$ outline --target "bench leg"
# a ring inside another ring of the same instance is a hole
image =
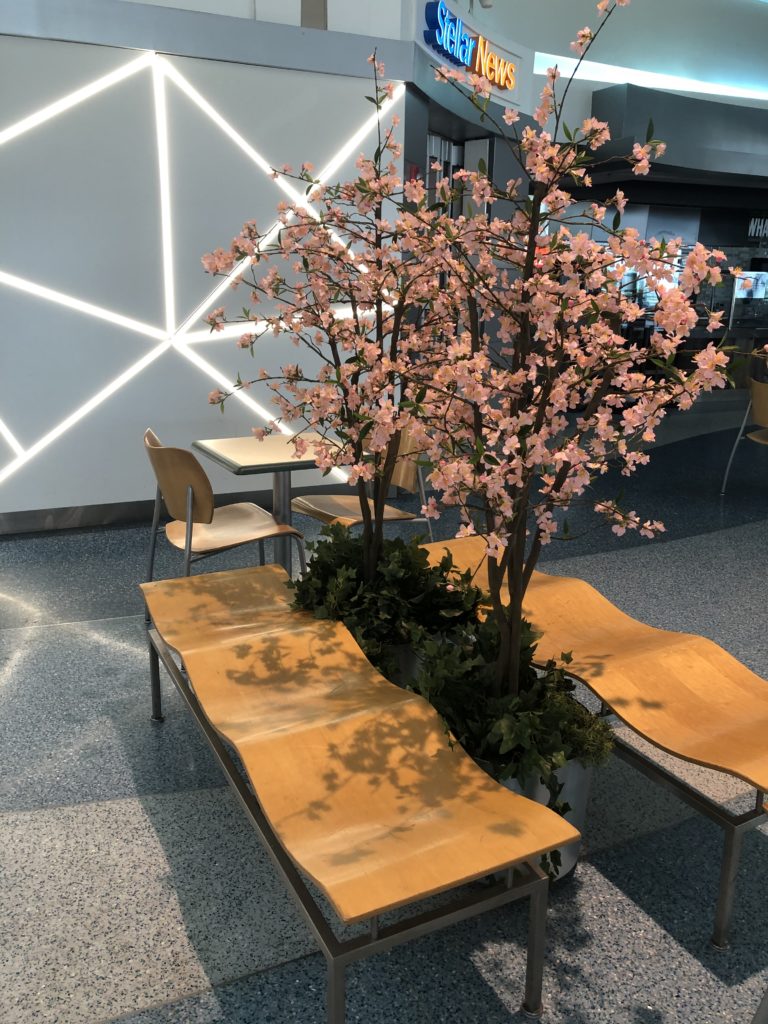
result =
[[[345,1024],[345,968],[343,964],[339,964],[328,958],[327,1010],[327,1024]]]
[[[160,681],[159,658],[158,654],[152,642],[148,638],[152,707],[151,721],[155,722],[164,722],[164,717],[162,711]]]
[[[529,925],[525,994],[522,1010],[526,1016],[538,1019],[543,1011],[542,996],[543,971],[546,942],[546,922],[549,881],[548,877],[543,877],[530,895]]]
[[[735,882],[739,865],[743,835],[743,831],[729,828],[725,832],[724,854],[722,862],[718,900],[712,944],[718,949],[723,950],[728,948],[730,927],[733,909]]]

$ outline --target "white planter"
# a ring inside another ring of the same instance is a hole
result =
[[[557,776],[563,787],[559,799],[569,805],[571,809],[565,816],[566,820],[583,834],[586,820],[586,813],[593,771],[593,767],[584,767],[579,760],[575,759],[567,762],[565,766],[558,771]],[[545,805],[549,802],[549,790],[536,778],[531,778],[523,786],[515,779],[504,780],[503,784],[511,791]],[[562,862],[558,878],[565,878],[576,868],[581,843],[581,839],[560,848]]]

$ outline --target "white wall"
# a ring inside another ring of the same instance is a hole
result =
[[[242,18],[255,18],[259,20],[299,26],[301,22],[301,0],[123,0],[123,2],[129,2],[176,8],[190,11]]]
[[[232,403],[224,417],[205,400],[216,381],[183,352],[203,357],[227,381],[257,371],[262,361],[273,366],[296,351],[286,342],[265,341],[257,360],[236,349],[234,340],[207,339],[189,348],[162,350],[166,300],[155,109],[151,68],[147,68],[14,138],[0,137],[0,421],[0,512],[130,501],[151,497],[153,485],[141,444],[143,429],[151,425],[165,442],[187,446],[195,438],[245,434],[261,421],[254,412]],[[269,226],[282,192],[174,82],[166,81],[171,192],[172,256],[176,328],[206,298],[215,282],[201,269],[200,255],[219,245],[227,246],[246,218]],[[170,63],[272,166],[309,160],[321,168],[371,114],[364,82],[355,79],[174,57]],[[0,36],[0,133],[48,104],[141,56],[134,51]],[[2,273],[104,309],[108,319],[14,287]],[[153,351],[159,353],[152,362],[54,439],[53,433]],[[269,479],[243,480],[213,469],[214,486],[221,491],[271,486]],[[338,179],[353,175],[356,150],[337,171]],[[112,313],[139,321],[139,330],[111,322]],[[26,463],[13,449],[33,450],[49,439]],[[226,300],[242,307],[248,296],[228,292]],[[297,473],[298,484],[318,478]],[[266,403],[267,397],[254,388],[253,398]]]

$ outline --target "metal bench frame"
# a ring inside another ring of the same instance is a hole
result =
[[[148,631],[153,722],[163,722],[159,665],[161,661],[211,746],[247,815],[288,888],[326,959],[328,971],[327,996],[327,1024],[345,1024],[345,967],[350,964],[482,913],[530,896],[530,908],[525,989],[522,1011],[531,1018],[538,1018],[543,1010],[541,998],[546,937],[546,921],[549,879],[539,866],[529,862],[507,869],[504,879],[491,884],[475,894],[468,894],[441,908],[416,914],[395,924],[380,927],[378,917],[370,918],[368,934],[346,940],[337,937],[294,864],[271,827],[258,802],[221,739],[208,720],[182,668],[177,665],[171,649],[153,626]]]
[[[734,815],[720,804],[703,794],[678,776],[618,737],[614,737],[614,752],[625,762],[662,787],[672,792],[685,803],[717,824],[724,830],[725,835],[714,927],[711,942],[716,949],[725,951],[729,946],[729,936],[732,917],[736,882],[743,840],[745,833],[768,822],[768,811],[766,807],[766,793],[756,789],[755,809]],[[609,706],[602,702],[600,715],[611,716],[615,714]]]

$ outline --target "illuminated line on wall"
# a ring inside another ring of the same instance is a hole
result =
[[[110,322],[156,340],[167,339],[167,332],[106,309],[8,273],[0,270],[0,283],[27,293],[84,313],[90,316]]]
[[[225,277],[190,315],[175,330],[175,293],[174,289],[169,140],[165,79],[170,77],[228,137],[297,204],[319,219],[319,214],[309,203],[309,199],[300,193],[280,174],[275,178],[269,164],[197,91],[171,63],[151,51],[73,92],[0,132],[0,146],[146,68],[152,67],[159,180],[166,331],[1,270],[0,283],[34,296],[128,329],[161,342],[26,450],[0,419],[0,433],[17,456],[0,470],[0,484],[81,420],[168,350],[173,348],[221,386],[230,391],[231,381],[207,361],[189,348],[187,344],[211,339],[209,332],[189,330],[251,262],[247,257]],[[336,171],[404,92],[405,86],[401,83],[394,92],[331,159],[319,176],[319,185]],[[274,423],[285,436],[292,436],[294,432],[275,418],[241,389],[232,394],[265,422]],[[262,247],[272,243],[284,223],[278,219],[261,242]],[[230,325],[217,336],[239,335],[247,330],[247,325]],[[351,308],[340,307],[334,314],[338,317],[351,316]],[[346,482],[347,474],[337,467],[331,474]]]
[[[170,169],[169,162],[169,137],[166,100],[165,80],[160,61],[156,57],[152,67],[159,176],[163,275],[166,328],[169,335],[175,331],[175,301],[171,201]]]
[[[272,166],[247,141],[192,85],[176,67],[164,58],[158,58],[165,73],[241,150],[254,163],[297,203],[307,207],[307,199],[279,174],[275,178]]]
[[[406,87],[404,83],[400,83],[395,89],[392,97],[383,102],[380,110],[375,111],[360,128],[337,152],[320,172],[318,176],[321,185],[325,183],[341,166],[348,157],[352,154],[385,114],[395,105],[405,92]]]
[[[228,392],[231,392],[234,397],[265,421],[275,425],[285,436],[292,436],[293,432],[283,424],[276,421],[275,417],[243,390],[232,390],[232,382],[227,376],[219,371],[200,355],[189,348],[182,339],[176,338],[173,342],[174,348]]]
[[[396,88],[391,99],[385,100],[380,109],[374,112],[329,161],[319,174],[317,188],[325,183],[374,128],[384,114],[394,106],[405,92],[405,83],[400,83]],[[207,312],[232,283],[240,277],[250,264],[250,257],[245,257],[219,283],[184,322],[179,329],[179,334],[185,334]],[[314,216],[318,216],[314,208],[308,205],[307,198],[301,195],[279,175],[276,182],[300,205]],[[196,93],[194,89],[170,63],[162,61],[169,75],[184,89],[188,88]],[[261,249],[272,242],[283,225],[277,220],[258,247]],[[200,98],[212,112],[215,123],[227,124],[207,102]],[[332,232],[334,239],[343,245],[343,241],[336,233]],[[246,147],[251,148],[234,129],[230,130],[242,140]],[[272,177],[271,168],[266,164],[270,177]],[[191,98],[196,98],[189,93]]]
[[[768,91],[764,89],[747,88],[695,79],[585,60],[581,64],[576,79],[590,82],[602,82],[616,84],[630,84],[651,88],[709,95],[768,101]],[[556,64],[564,77],[570,76],[576,68],[577,59],[571,57],[536,52],[534,62],[534,74],[546,74],[548,68]]]
[[[232,385],[230,380],[196,352],[192,351],[181,339],[175,339],[173,344],[178,351],[234,397],[266,422],[274,425],[284,436],[293,437],[296,432],[280,422],[244,390],[232,390]],[[343,470],[335,468],[331,470],[331,475],[346,483],[348,478]]]
[[[0,470],[0,484],[6,479],[101,404],[108,398],[131,380],[171,347],[171,341],[167,338],[107,385],[22,453]]]
[[[4,422],[0,418],[0,436],[2,436],[17,456],[23,455],[24,449],[17,439]]]
[[[266,320],[261,319],[254,321],[243,321],[224,325],[221,330],[215,331],[204,329],[186,332],[183,336],[184,344],[198,344],[204,342],[215,342],[219,340],[229,340],[240,337],[245,334],[257,333],[261,334],[269,328]],[[352,306],[344,305],[332,309],[335,320],[351,319],[353,315]],[[358,311],[358,315],[361,320],[374,319],[376,314],[374,310]],[[394,308],[385,304],[384,308],[389,312]]]
[[[187,332],[213,305],[217,300],[245,271],[251,263],[251,256],[246,256],[224,277],[220,280],[216,286],[202,301],[183,322],[176,333],[180,336],[186,336]],[[274,240],[283,225],[278,219],[256,247],[259,251]]]
[[[149,66],[154,59],[153,52],[148,52],[120,68],[103,76],[50,104],[0,132],[0,145],[5,143],[40,125],[138,72]]]

